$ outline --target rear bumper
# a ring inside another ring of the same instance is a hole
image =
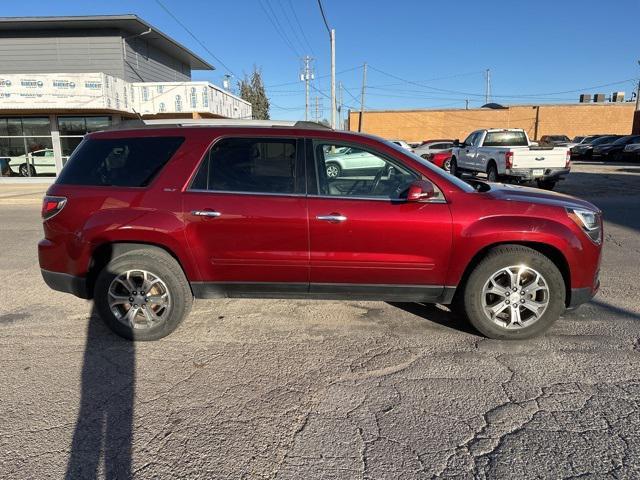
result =
[[[59,272],[55,272],[41,269],[41,273],[44,280],[47,285],[54,290],[72,294],[80,298],[89,299],[90,297],[87,286],[86,278]]]
[[[559,180],[566,175],[570,173],[570,168],[545,168],[542,176],[533,176],[533,171],[539,169],[510,169],[506,171],[506,175],[519,178],[521,180],[527,181],[536,180]]]

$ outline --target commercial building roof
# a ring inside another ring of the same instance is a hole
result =
[[[0,35],[8,31],[19,31],[24,34],[31,30],[44,30],[53,29],[60,30],[103,29],[117,29],[131,35],[139,34],[150,30],[152,31],[144,36],[145,40],[152,42],[160,49],[189,65],[195,70],[214,70],[215,67],[193,52],[156,28],[133,14],[119,15],[71,16],[13,17],[0,17]]]

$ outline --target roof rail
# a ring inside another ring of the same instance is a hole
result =
[[[261,120],[229,119],[149,119],[147,120],[137,121],[139,126],[235,126],[258,127],[291,127],[305,129],[332,129],[325,125],[318,123],[306,121],[283,121]]]

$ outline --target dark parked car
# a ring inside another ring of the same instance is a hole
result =
[[[542,145],[546,144],[548,145],[561,146],[565,146],[571,143],[571,139],[565,135],[545,135],[540,138],[539,143]]]
[[[610,143],[616,140],[622,136],[620,135],[609,135],[595,138],[589,143],[585,143],[575,146],[571,148],[571,160],[587,159],[591,159],[593,154],[593,150],[596,146],[605,144]]]
[[[630,144],[639,143],[640,141],[640,135],[627,135],[629,136],[624,136],[610,143],[599,144],[594,146],[592,155],[593,159],[599,159],[613,161],[619,161],[623,160],[623,153],[626,146]]]
[[[167,336],[187,317],[194,298],[238,297],[370,300],[453,304],[480,332],[492,338],[522,339],[543,333],[568,308],[587,301],[597,292],[603,230],[601,212],[588,201],[536,189],[480,182],[466,183],[401,147],[376,137],[299,124],[262,126],[230,126],[211,124],[109,131],[87,134],[47,193],[42,206],[44,237],[38,244],[41,273],[50,288],[93,299],[100,316],[115,332],[129,339],[152,340]],[[347,146],[368,152],[381,162],[376,172],[356,177],[326,176],[329,153]]]

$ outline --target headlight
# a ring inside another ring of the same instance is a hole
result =
[[[600,212],[584,209],[568,208],[566,210],[568,215],[595,243],[600,244],[602,240],[602,225]]]

